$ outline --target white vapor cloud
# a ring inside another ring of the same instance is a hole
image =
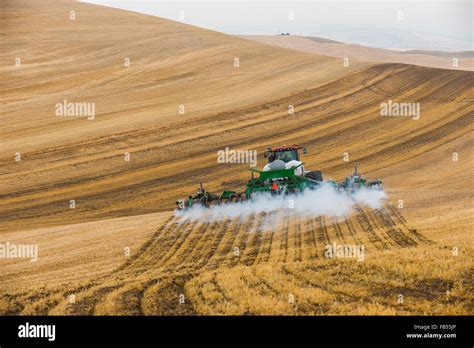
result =
[[[316,190],[308,190],[300,194],[282,196],[272,196],[268,194],[263,194],[244,202],[227,204],[214,206],[207,208],[197,205],[183,211],[176,210],[175,215],[181,218],[181,222],[190,221],[201,221],[205,222],[216,221],[220,221],[226,219],[245,218],[257,213],[268,213],[278,211],[293,210],[300,215],[316,217],[321,216],[328,216],[342,218],[351,212],[356,204],[366,205],[373,209],[377,209],[381,208],[386,197],[385,193],[382,191],[363,189],[350,196],[345,193],[336,192],[332,187],[324,186]]]

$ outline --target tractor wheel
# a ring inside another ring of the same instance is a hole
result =
[[[310,179],[313,180],[322,182],[323,181],[323,177],[321,171],[311,171],[307,173],[306,174],[305,176]]]
[[[216,199],[208,200],[208,206],[211,208],[219,205],[220,203],[220,201],[217,197]]]
[[[240,202],[240,196],[236,194],[234,194],[230,195],[227,199],[227,203],[236,203]]]
[[[220,197],[219,199],[219,203],[222,204],[236,203],[240,202],[241,199],[239,195],[235,194],[232,194],[227,197]]]
[[[370,182],[368,186],[370,189],[377,190],[383,190],[383,187],[381,182],[379,181],[373,181],[375,182]]]
[[[210,205],[208,199],[208,197],[206,196],[204,196],[199,199],[198,203],[204,207],[208,208]]]

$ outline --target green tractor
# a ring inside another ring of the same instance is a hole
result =
[[[285,145],[280,147],[268,148],[264,155],[268,160],[262,171],[252,168],[250,170],[252,174],[246,185],[235,190],[225,190],[220,195],[213,194],[203,188],[202,183],[194,196],[190,196],[186,199],[181,199],[176,201],[177,209],[182,210],[196,205],[207,207],[220,204],[235,203],[252,199],[255,195],[267,193],[273,195],[282,195],[303,192],[306,190],[314,190],[324,185],[330,186],[337,192],[345,192],[349,194],[353,194],[363,188],[383,190],[382,181],[379,179],[367,181],[358,171],[356,162],[354,173],[340,182],[330,181],[323,182],[323,177],[321,171],[306,171],[304,168],[304,163],[300,161],[299,152],[300,147],[297,145]],[[303,148],[303,153],[307,154],[306,148]]]
[[[320,171],[305,171],[304,167],[304,163],[300,161],[299,152],[300,147],[297,145],[281,146],[283,147],[268,148],[264,155],[269,161],[261,171],[251,168],[252,176],[245,186],[235,190],[226,190],[218,195],[213,194],[203,188],[202,183],[194,196],[190,196],[186,199],[181,199],[176,202],[177,208],[180,210],[197,205],[208,207],[218,204],[234,203],[251,199],[255,194],[267,193],[274,195],[302,192],[307,189],[315,189],[323,184],[323,178]],[[305,147],[303,151],[306,155],[307,151]]]
[[[383,185],[382,181],[378,178],[374,180],[368,180],[363,177],[363,175],[358,172],[358,166],[357,161],[354,165],[354,170],[353,174],[347,177],[342,181],[337,184],[338,189],[349,194],[353,194],[361,189],[383,190]]]

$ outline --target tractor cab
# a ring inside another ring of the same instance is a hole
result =
[[[299,154],[298,150],[302,148],[297,145],[283,145],[285,146],[271,148],[267,148],[267,150],[264,154],[265,157],[268,158],[268,163],[271,163],[276,160],[280,160],[287,163],[293,160],[299,161]],[[302,150],[306,153],[306,147]]]

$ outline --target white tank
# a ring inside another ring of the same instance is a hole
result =
[[[277,170],[282,169],[288,169],[292,167],[295,167],[301,164],[302,162],[294,160],[287,162],[289,163],[284,163],[284,162],[280,160],[276,160],[275,162],[269,163],[264,166],[263,171]],[[300,176],[304,175],[304,166],[301,166],[296,169],[295,170],[295,174]]]
[[[286,163],[286,169],[288,169],[292,167],[297,167],[295,166],[301,165],[302,162],[295,160],[293,160]],[[301,166],[295,169],[295,174],[301,176],[305,175],[304,174],[304,166]]]
[[[277,159],[277,160],[267,164],[263,169],[263,171],[279,170],[286,169],[285,162]]]

